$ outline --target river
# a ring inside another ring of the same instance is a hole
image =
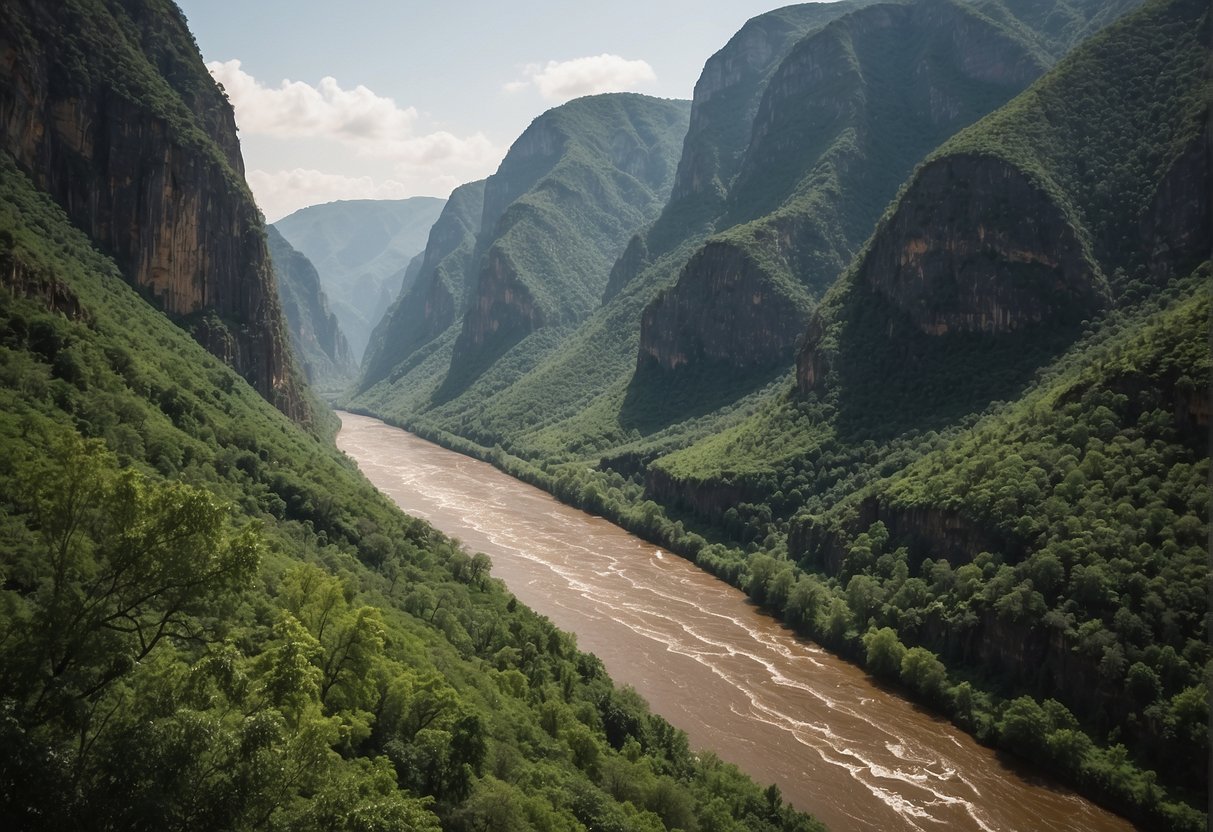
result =
[[[774,782],[792,805],[812,813],[834,830],[1040,830],[1130,830],[1133,825],[1069,791],[1021,775],[957,728],[874,684],[863,671],[796,636],[749,603],[743,593],[608,522],[568,506],[482,462],[442,448],[371,418],[341,412],[342,427],[336,441],[375,485],[403,509],[492,558],[493,571],[519,599],[577,636],[578,646],[599,656],[617,684],[633,685],[655,711],[688,734],[693,748],[712,750],[762,783]]]

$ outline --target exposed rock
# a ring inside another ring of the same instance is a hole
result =
[[[689,363],[722,362],[737,367],[757,367],[791,359],[793,347],[806,322],[806,312],[791,298],[782,292],[747,255],[744,250],[724,242],[712,242],[699,251],[685,268],[696,273],[696,294],[676,289],[664,292],[646,308],[642,319],[638,365],[654,364],[670,371]]]
[[[457,350],[477,351],[491,341],[499,343],[518,340],[543,325],[544,317],[528,287],[521,282],[507,255],[499,249],[492,249],[488,255],[486,265],[482,270],[475,297],[465,316]]]
[[[604,305],[626,287],[629,282],[639,275],[648,263],[648,250],[644,235],[636,234],[631,238],[626,249],[612,267],[602,301]]]
[[[955,332],[1006,333],[1047,321],[1070,325],[1100,310],[1106,299],[1102,280],[1065,214],[1041,187],[1012,165],[992,157],[957,155],[934,160],[919,172],[890,221],[877,233],[856,277],[861,290],[886,301],[901,321],[930,336]]]
[[[142,43],[129,43],[127,32],[104,11],[27,1],[8,5],[0,24],[0,142],[39,186],[59,202],[72,220],[118,263],[127,279],[172,317],[195,325],[195,336],[293,419],[310,418],[299,381],[293,368],[266,247],[262,219],[243,181],[243,172],[232,109],[205,70],[179,13],[132,2],[123,7],[143,37]],[[133,61],[148,60],[165,72],[164,77],[127,67],[107,55],[126,51]]]

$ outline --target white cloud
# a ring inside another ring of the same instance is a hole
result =
[[[361,84],[347,91],[332,77],[322,78],[318,86],[284,79],[278,87],[267,87],[241,68],[241,61],[235,59],[225,62],[211,61],[207,66],[214,78],[223,85],[236,111],[237,122],[241,129],[253,133],[278,136],[322,136],[357,142],[372,142],[391,139],[411,132],[418,115],[414,107],[401,108],[392,99],[379,96]]]
[[[392,199],[421,194],[445,194],[458,184],[487,176],[497,167],[505,151],[480,132],[462,137],[443,130],[421,131],[417,109],[401,106],[361,85],[346,90],[333,77],[325,77],[315,86],[285,79],[276,87],[267,86],[243,70],[239,59],[207,64],[212,76],[222,84],[235,110],[237,124],[244,135],[266,137],[257,142],[260,151],[267,141],[274,150],[289,150],[295,167],[288,170],[266,171],[266,159],[249,159],[248,183],[270,222],[302,206],[340,199],[369,198]],[[358,170],[349,175],[353,157],[365,160]]]
[[[633,90],[647,82],[656,81],[656,74],[645,60],[629,60],[617,55],[605,54],[578,58],[565,61],[549,61],[546,65],[532,64],[523,68],[525,78],[504,84],[505,91],[511,93],[519,92],[531,86],[535,87],[543,98],[553,101],[563,101],[580,96],[601,93]]]
[[[416,194],[409,186],[396,180],[376,180],[369,176],[352,177],[308,169],[297,169],[269,172],[259,169],[248,172],[247,179],[258,204],[269,222],[274,222],[302,207],[344,199],[402,199]]]

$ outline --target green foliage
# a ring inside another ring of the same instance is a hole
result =
[[[765,800],[760,788],[715,760],[691,756],[684,738],[630,693],[615,690],[596,659],[576,651],[571,639],[515,601],[489,573],[488,562],[395,510],[333,447],[300,430],[129,288],[106,259],[3,157],[0,161],[0,256],[7,285],[0,299],[0,521],[7,545],[0,554],[0,749],[0,818],[11,828],[369,829],[477,828],[505,793],[518,801],[503,817],[530,827],[575,829],[614,817],[624,828],[663,829],[661,817],[696,828],[723,814],[738,829],[809,829],[809,820],[789,809],[759,822],[747,818]],[[634,807],[619,803],[598,785],[619,760],[649,767],[656,785]],[[549,709],[559,715],[554,736],[542,727]]]

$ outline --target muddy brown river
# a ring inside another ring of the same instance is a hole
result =
[[[817,816],[836,832],[848,830],[1129,830],[1133,825],[1067,790],[1023,777],[958,729],[873,684],[863,671],[798,638],[748,603],[744,595],[681,558],[662,551],[605,520],[573,508],[481,462],[447,450],[371,418],[344,413],[337,444],[358,463],[365,475],[407,513],[420,517],[493,560],[493,572],[521,600],[577,636],[579,646],[598,655],[618,684],[630,684],[664,717],[687,733],[694,748],[710,749],[761,782],[775,782],[790,803]]]

